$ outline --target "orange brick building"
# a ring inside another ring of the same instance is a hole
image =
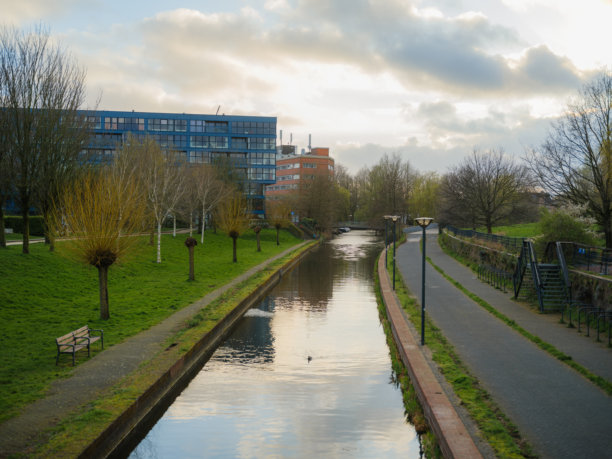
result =
[[[329,156],[329,148],[312,148],[310,153],[299,155],[277,155],[276,164],[276,183],[273,185],[267,185],[265,193],[266,199],[273,199],[293,193],[298,190],[300,185],[312,179],[316,176],[325,175],[333,177],[334,173],[334,159]]]

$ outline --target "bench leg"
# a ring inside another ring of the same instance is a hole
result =
[[[56,367],[58,364],[60,354],[59,349],[56,357]]]
[[[73,351],[72,354],[73,368],[75,365],[75,353],[77,352]]]

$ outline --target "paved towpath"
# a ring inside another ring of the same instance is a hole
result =
[[[596,458],[610,457],[612,453],[612,398],[575,371],[538,347],[471,300],[444,278],[428,264],[426,274],[426,311],[456,349],[460,357],[503,410],[518,427],[523,437],[531,443],[536,453],[542,457],[559,458],[591,457]],[[479,281],[471,271],[442,252],[437,243],[435,232],[428,232],[427,255],[450,276],[526,329],[568,354],[575,360],[595,373],[610,379],[609,372],[612,367],[612,351],[560,325],[550,316],[537,314],[512,301],[509,296]],[[408,242],[397,248],[398,268],[412,293],[421,301],[421,252],[419,247],[420,233],[408,234]]]
[[[24,453],[28,454],[40,439],[41,432],[51,427],[68,414],[81,405],[95,399],[101,391],[108,388],[133,371],[137,369],[140,364],[149,360],[162,349],[162,345],[168,338],[181,329],[184,323],[204,307],[230,289],[247,279],[273,262],[308,242],[304,242],[286,250],[249,270],[225,285],[208,294],[201,299],[175,313],[157,325],[107,349],[76,367],[69,378],[58,380],[52,383],[48,396],[27,406],[21,415],[0,424],[0,457],[6,457],[13,454]]]

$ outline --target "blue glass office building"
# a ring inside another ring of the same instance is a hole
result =
[[[84,112],[94,132],[87,152],[102,160],[111,160],[118,145],[122,144],[129,132],[138,137],[147,135],[159,142],[162,147],[170,147],[183,154],[190,163],[211,163],[218,159],[226,159],[240,173],[236,176],[243,177],[242,184],[255,214],[264,214],[264,185],[276,183],[276,117],[238,116],[185,114],[107,111]]]

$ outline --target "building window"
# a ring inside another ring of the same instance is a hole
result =
[[[315,168],[317,167],[316,163],[303,163],[303,167],[306,168]]]
[[[224,149],[228,148],[228,137],[222,136],[190,136],[190,146],[194,148],[207,148]]]
[[[228,131],[228,122],[211,121],[207,121],[205,124],[205,132],[210,133],[227,133]]]
[[[205,132],[205,126],[206,122],[203,120],[190,120],[190,131],[193,132],[198,132],[200,133]]]
[[[232,133],[239,134],[249,134],[270,135],[274,135],[276,132],[276,123],[266,122],[258,122],[241,121],[237,122],[232,122]]]

